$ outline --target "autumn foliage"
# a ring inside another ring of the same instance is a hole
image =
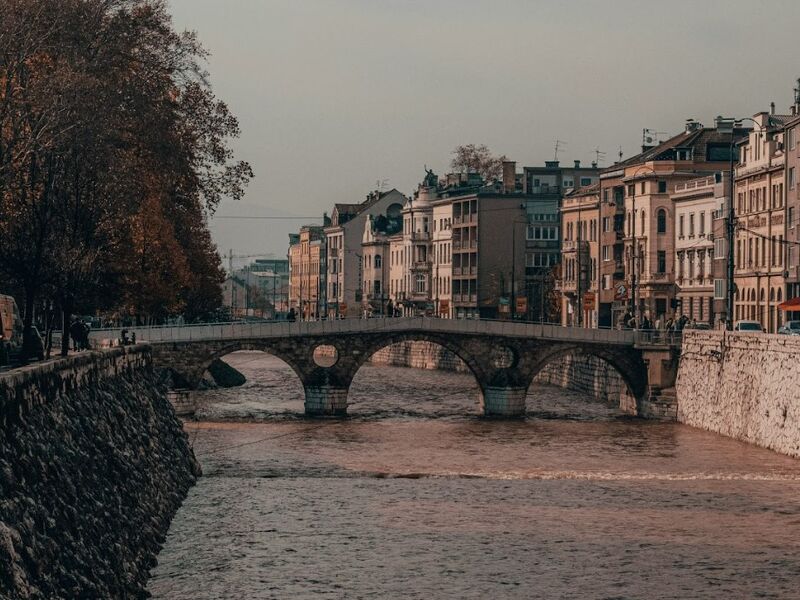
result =
[[[223,197],[240,198],[252,174],[248,163],[235,161],[227,142],[239,134],[238,121],[212,93],[200,64],[206,55],[193,33],[176,33],[162,0],[0,0],[0,287],[0,291],[15,290],[24,300],[25,325],[29,328],[37,306],[56,306],[66,314],[99,310],[154,321],[179,312],[194,319],[215,310],[221,302],[222,271],[219,256],[208,233],[207,220]]]

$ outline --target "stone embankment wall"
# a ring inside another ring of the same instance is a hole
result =
[[[636,400],[629,392],[627,386],[617,370],[608,363],[597,357],[587,354],[572,354],[564,356],[561,360],[548,364],[534,379],[534,383],[553,385],[585,394],[600,402],[619,407],[623,410],[632,414],[636,414]]]
[[[0,598],[145,598],[145,585],[172,518],[200,471],[180,424],[165,396],[166,391],[154,372],[148,347],[128,347],[80,355],[0,374]]]
[[[676,387],[678,402],[678,421],[794,456],[800,458],[800,337],[757,334],[736,334],[725,332],[685,332]]]
[[[636,403],[618,372],[609,364],[591,355],[576,354],[565,356],[562,360],[548,364],[535,379],[534,383],[557,386],[588,395],[598,401],[617,406],[630,413],[636,413]],[[434,343],[419,341],[408,341],[388,346],[375,353],[370,360],[373,364],[412,367],[424,369],[436,369],[466,373],[470,370],[455,354]]]
[[[407,341],[394,344],[383,348],[377,352],[370,358],[370,362],[377,365],[400,366],[432,370],[441,370],[468,373],[469,369],[463,361],[450,351],[434,343],[422,341]]]

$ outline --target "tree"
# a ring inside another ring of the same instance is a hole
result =
[[[490,182],[499,180],[502,175],[502,164],[506,157],[505,155],[498,156],[494,156],[486,145],[467,144],[458,146],[452,152],[451,168],[462,173],[478,173],[485,182]]]
[[[234,160],[227,140],[240,134],[237,120],[213,94],[199,63],[206,55],[193,33],[175,33],[163,0],[0,0],[0,185],[0,274],[23,294],[25,331],[29,336],[37,298],[48,297],[63,311],[65,323],[76,308],[130,311],[152,320],[186,308],[196,315],[213,313],[221,302],[222,264],[209,235],[206,218],[224,197],[240,198],[253,172],[247,163]]]

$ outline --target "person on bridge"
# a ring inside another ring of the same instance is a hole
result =
[[[294,307],[290,308],[286,316],[287,321],[291,321],[292,322],[296,320],[296,313]]]

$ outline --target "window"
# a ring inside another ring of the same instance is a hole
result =
[[[705,233],[705,211],[699,213],[699,233],[702,237]]]
[[[611,231],[611,217],[603,217],[602,222],[602,229],[603,233]]]
[[[657,253],[657,263],[658,261],[657,270],[658,273],[666,273],[666,251],[660,250]]]
[[[684,215],[680,215],[679,218],[679,238],[683,238],[684,236]]]
[[[788,189],[792,189],[791,190],[795,189],[795,167],[791,167],[789,170],[788,175]]]
[[[694,223],[694,213],[689,214],[689,238],[694,237],[695,232]]]
[[[415,293],[423,293],[426,291],[425,278],[425,274],[417,274],[415,281]]]
[[[657,233],[662,233],[660,234],[666,233],[667,224],[666,223],[667,219],[666,210],[662,208],[658,210],[657,215]]]
[[[795,129],[793,128],[788,130],[787,134],[788,140],[788,146],[791,150],[795,149],[796,142],[795,135]]]
[[[591,178],[583,177],[582,177],[580,181],[581,181],[581,186],[586,186],[591,185],[592,181]]]
[[[714,245],[713,254],[714,258],[718,259],[720,258],[724,258],[725,250],[725,242],[726,242],[725,238],[719,237],[714,239]]]
[[[602,260],[605,261],[609,261],[610,259],[610,247],[609,245],[606,245],[602,246]]]
[[[602,288],[603,290],[607,290],[611,289],[611,275],[608,274],[604,274],[602,278]]]
[[[667,191],[667,182],[665,181],[658,181],[658,193],[666,193]]]
[[[642,181],[640,185],[640,192],[641,194],[645,194],[646,188],[646,182]]]
[[[376,255],[374,258],[374,264],[375,268],[381,268],[382,266],[382,260],[381,255]]]
[[[630,196],[634,196],[635,190],[635,185],[633,184],[629,184],[627,187],[627,195]]]

